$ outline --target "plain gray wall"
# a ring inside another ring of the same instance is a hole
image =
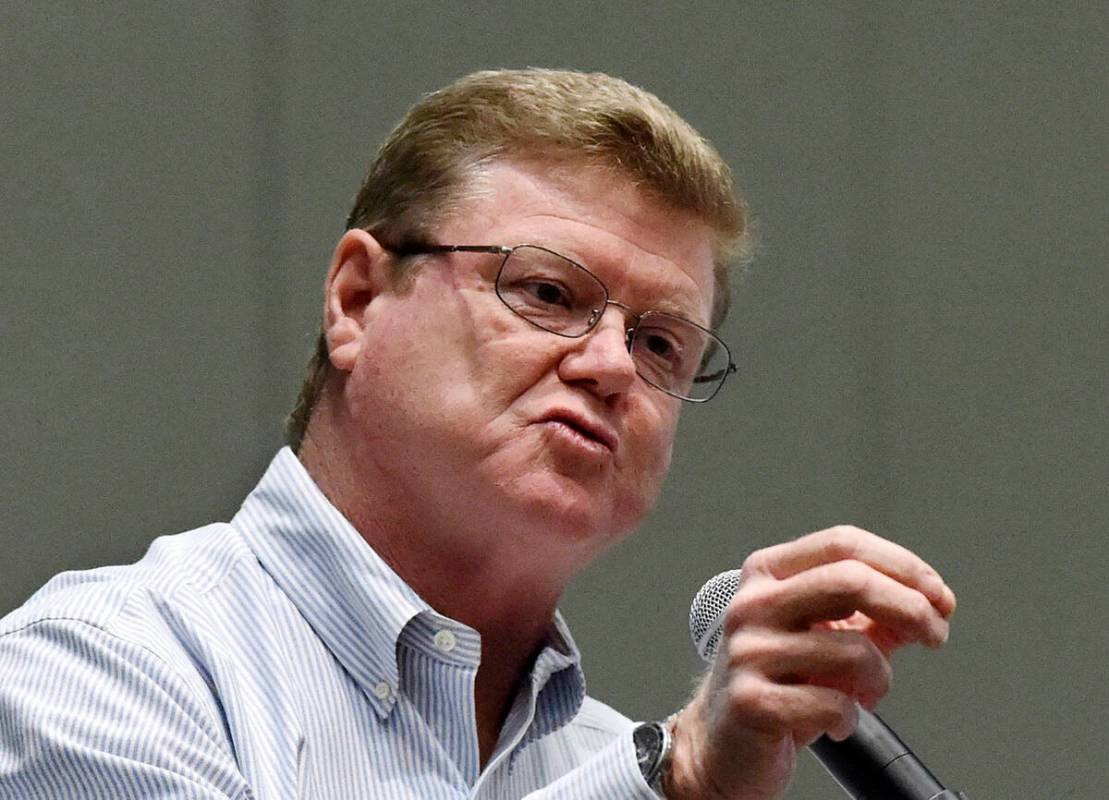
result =
[[[761,254],[739,289],[726,331],[742,370],[716,403],[687,411],[673,474],[657,514],[640,533],[577,582],[564,606],[585,654],[592,691],[635,717],[659,717],[684,701],[698,668],[684,628],[689,599],[703,580],[761,546],[839,522],[853,522],[901,541],[935,563],[960,596],[949,647],[898,656],[896,686],[882,711],[941,777],[973,798],[1102,798],[1109,781],[1102,718],[1109,707],[1106,557],[1109,475],[1106,74],[1109,17],[1104,3],[732,3],[689,6],[632,3],[486,3],[6,3],[0,11],[0,143],[2,267],[0,393],[0,612],[14,607],[55,571],[136,560],[151,538],[231,516],[277,446],[316,329],[323,271],[372,150],[415,97],[477,67],[538,65],[607,70],[655,91],[711,138],[733,166],[760,228]],[[838,798],[840,790],[806,757],[789,798]]]

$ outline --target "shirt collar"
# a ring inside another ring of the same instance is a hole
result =
[[[386,716],[395,702],[399,676],[396,653],[396,639],[409,620],[430,608],[367,544],[343,515],[328,501],[294,454],[287,446],[278,452],[258,485],[244,502],[231,524],[240,530],[260,562],[344,668],[353,677],[379,715]]]
[[[232,520],[263,566],[366,695],[379,717],[387,716],[394,705],[399,684],[397,642],[403,630],[415,617],[437,613],[382,560],[337,508],[333,507],[289,447],[279,450],[264,475]],[[561,615],[556,611],[546,645],[537,658],[531,677],[532,691],[538,695],[536,721],[525,741],[532,741],[568,722],[577,713],[585,696],[584,677],[580,668],[580,654]]]
[[[566,724],[578,713],[586,695],[586,686],[583,673],[580,667],[580,654],[560,613],[556,612],[546,647],[540,653],[536,660],[531,676],[532,689],[536,694],[536,716],[521,745],[525,746],[554,731]]]

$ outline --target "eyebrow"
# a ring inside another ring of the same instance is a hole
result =
[[[651,302],[644,307],[628,305],[639,314],[654,311],[665,313],[682,318],[708,330],[712,331],[710,320],[702,317],[699,308],[701,304],[699,298],[695,298],[677,285],[672,284],[664,288],[665,296]],[[529,241],[517,245],[531,244],[546,248],[574,262],[596,276],[608,289],[608,284],[595,272],[589,260],[583,259],[571,249],[554,247]],[[623,303],[623,298],[616,296],[610,298]],[[692,301],[687,305],[686,300]],[[711,303],[709,312],[711,316]]]
[[[682,318],[708,330],[711,330],[708,320],[703,319],[699,313],[692,312],[690,308],[678,301],[668,298],[651,304],[649,308],[645,309],[651,311],[658,311]]]
[[[634,307],[638,314],[655,311],[682,318],[708,330],[711,330],[709,320],[703,319],[699,309],[701,304],[699,299],[694,299],[684,290],[672,285],[663,287],[664,294],[651,300],[643,307]],[[617,301],[624,302],[622,297],[613,297]]]

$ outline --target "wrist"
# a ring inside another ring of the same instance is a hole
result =
[[[662,796],[667,800],[735,800],[731,795],[723,791],[708,778],[701,760],[705,754],[705,744],[700,735],[703,731],[698,716],[700,709],[697,697],[684,710],[669,719],[672,745],[670,761],[661,781]]]
[[[671,719],[661,722],[648,722],[637,725],[633,731],[633,742],[638,763],[643,779],[657,796],[666,800],[667,796],[663,789],[663,782],[669,770],[672,746]]]
[[[680,713],[669,718],[671,738],[671,755],[667,768],[661,777],[660,786],[662,796],[668,800],[685,800],[698,796],[690,791],[691,783],[691,762],[695,748],[690,747],[688,725],[683,725]]]

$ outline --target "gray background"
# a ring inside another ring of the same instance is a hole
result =
[[[575,584],[564,608],[586,654],[593,692],[636,717],[661,716],[684,701],[698,667],[684,631],[689,598],[707,576],[739,562],[751,549],[839,522],[852,522],[896,538],[934,562],[960,596],[949,647],[902,654],[884,714],[944,780],[974,798],[1098,798],[1109,783],[1102,718],[1107,710],[1106,529],[1109,520],[1107,370],[1106,9],[1104,3],[799,3],[668,6],[633,3],[477,4],[83,3],[6,3],[0,13],[0,236],[4,245],[0,304],[0,612],[12,608],[55,571],[135,560],[151,538],[230,516],[277,446],[316,327],[323,270],[374,145],[417,96],[477,67],[539,65],[606,70],[654,90],[715,141],[735,170],[759,225],[762,252],[740,289],[725,334],[738,351],[742,373],[715,404],[688,410],[669,490],[650,524]],[[806,756],[789,798],[837,798],[841,793]]]

